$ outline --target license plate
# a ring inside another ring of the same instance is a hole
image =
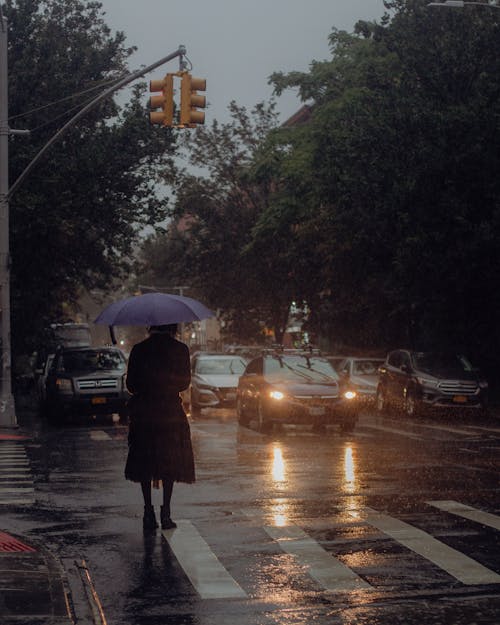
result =
[[[95,405],[96,404],[105,404],[107,400],[106,399],[105,397],[95,397],[91,399],[91,403]]]
[[[453,397],[453,402],[458,403],[467,403],[467,397],[458,395]]]
[[[312,406],[310,407],[309,408],[309,414],[312,416],[320,416],[324,415],[326,411],[324,407]]]

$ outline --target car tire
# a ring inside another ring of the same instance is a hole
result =
[[[379,386],[377,389],[375,403],[376,412],[381,415],[385,414],[388,409],[385,390]]]
[[[420,401],[417,398],[415,392],[410,390],[406,395],[404,405],[405,412],[408,417],[416,417],[420,415],[422,410],[421,409]]]
[[[248,426],[250,420],[248,416],[245,412],[243,408],[243,403],[240,397],[237,398],[236,406],[236,410],[238,422],[241,426]]]
[[[264,433],[269,432],[272,426],[272,422],[269,420],[266,409],[261,399],[259,399],[258,406],[258,428],[260,432]]]

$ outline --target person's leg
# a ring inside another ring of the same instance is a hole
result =
[[[151,507],[152,503],[152,495],[151,482],[149,481],[147,482],[141,482],[141,487],[144,500],[144,503],[145,507]]]
[[[150,481],[146,482],[141,482],[141,487],[144,500],[144,505],[143,528],[146,531],[150,531],[156,529],[158,526],[155,516],[154,509],[152,503],[151,482]]]
[[[171,519],[171,514],[170,505],[173,488],[174,480],[169,480],[163,479],[163,504],[161,508],[161,521],[162,529],[172,529],[176,527],[176,525]]]

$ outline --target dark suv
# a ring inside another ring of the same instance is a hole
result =
[[[436,352],[421,352],[402,350],[396,350],[388,354],[384,364],[379,367],[379,383],[377,388],[376,405],[378,412],[384,412],[389,406],[403,409],[410,417],[427,410],[462,410],[467,409],[486,410],[488,395],[488,384],[480,375],[478,370],[474,368],[465,356],[457,354],[447,354]]]
[[[122,419],[126,417],[126,405],[129,395],[125,385],[126,361],[124,354],[119,349],[110,347],[84,347],[80,348],[62,348],[57,350],[47,377],[44,411],[47,416],[59,420],[73,415],[118,413]]]

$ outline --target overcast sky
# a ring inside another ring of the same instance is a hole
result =
[[[113,31],[120,30],[125,32],[128,44],[139,48],[130,61],[131,70],[151,64],[174,51],[181,45],[186,46],[187,56],[193,65],[192,75],[207,79],[207,100],[206,123],[215,118],[222,122],[228,119],[227,106],[232,99],[249,108],[259,102],[270,98],[273,89],[268,84],[268,77],[275,71],[307,71],[312,60],[323,60],[329,58],[328,37],[333,27],[351,32],[358,19],[379,20],[384,12],[383,0],[100,0],[106,13],[105,20]],[[291,91],[277,100],[277,108],[283,121],[293,114],[301,105],[295,94]],[[161,78],[164,73],[178,71],[178,60],[157,69],[145,78]]]

